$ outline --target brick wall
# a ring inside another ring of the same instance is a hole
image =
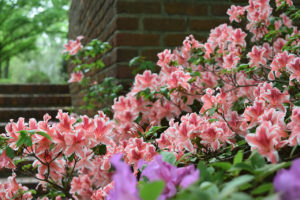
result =
[[[231,4],[244,4],[248,2],[247,0],[73,0],[71,4],[69,26],[69,39],[74,39],[79,35],[85,36],[83,43],[90,41],[92,39],[97,38],[103,41],[108,41],[113,47],[111,51],[103,57],[106,68],[91,75],[93,79],[100,81],[107,76],[114,76],[121,79],[127,79],[132,77],[128,63],[130,59],[136,56],[141,55],[153,60],[156,60],[157,53],[166,48],[173,48],[182,44],[182,42],[187,35],[192,34],[200,41],[204,41],[208,34],[210,29],[222,23],[228,22],[228,17],[225,13]],[[71,84],[70,87],[72,95],[72,104],[77,109],[82,104],[82,95],[79,94],[80,88],[75,84]],[[298,4],[300,4],[300,0],[295,0]],[[69,66],[69,72],[73,67]]]

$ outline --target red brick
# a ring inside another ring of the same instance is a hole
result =
[[[136,49],[117,49],[117,62],[128,62],[134,57],[138,56],[138,50]]]
[[[214,28],[223,23],[226,23],[227,21],[228,20],[218,19],[209,19],[211,20],[203,19],[192,19],[190,23],[190,29],[194,31],[208,31],[213,28]]]
[[[201,35],[197,34],[194,35],[195,39],[201,42],[206,42],[206,41],[208,37],[208,32],[206,35],[202,35],[201,33]]]
[[[248,4],[249,2],[249,0],[232,0],[230,1],[234,4],[238,3],[241,4]]]
[[[155,14],[160,13],[161,9],[161,6],[159,2],[147,2],[129,1],[118,1],[117,4],[117,12],[120,13],[157,13]]]
[[[145,18],[143,21],[144,30],[148,30],[165,31],[185,31],[187,27],[187,25],[186,20],[182,19],[178,19],[162,18]]]
[[[118,17],[117,20],[116,25],[118,30],[134,30],[138,29],[138,18],[130,17]]]
[[[211,5],[211,11],[212,15],[217,16],[229,16],[226,13],[228,9],[229,7],[230,9],[230,5],[212,4],[214,5]]]
[[[187,15],[200,16],[207,15],[207,5],[193,2],[166,2],[164,6],[165,6],[165,12],[169,14],[182,15]]]
[[[102,41],[110,42],[109,39],[114,34],[117,29],[117,25],[116,27],[115,23],[112,24],[105,29],[98,38]],[[97,35],[96,35],[92,38],[97,38]]]
[[[120,79],[124,79],[133,78],[133,76],[132,72],[133,68],[131,67],[128,66],[130,65],[121,64],[117,64],[117,67],[115,69],[116,73],[116,77]]]
[[[187,35],[188,34],[169,34],[165,36],[164,39],[164,45],[167,46],[177,46],[182,45],[182,41],[184,40]]]
[[[147,59],[145,60],[150,60],[155,62],[156,63],[158,59],[157,54],[162,51],[164,50],[162,49],[144,49],[146,50],[142,50],[141,55],[145,57]]]
[[[117,49],[115,48],[110,52],[108,53],[103,56],[102,60],[106,67],[109,66],[110,66],[116,62],[117,60]]]
[[[147,34],[129,33],[117,33],[115,37],[113,38],[112,43],[113,46],[159,46],[159,35],[155,34]]]
[[[116,28],[116,22],[112,23],[109,23],[113,20],[116,13],[115,9],[112,8],[110,4],[106,3],[102,9],[101,7],[100,13],[97,15],[93,16],[93,23],[88,27],[84,29],[87,30],[88,30],[86,35],[93,36],[93,38],[95,38],[101,33],[108,31],[108,28],[110,31],[114,31]],[[97,35],[94,34],[98,33],[97,34]]]

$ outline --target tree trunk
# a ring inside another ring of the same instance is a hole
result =
[[[10,60],[8,59],[7,58],[6,63],[4,70],[4,78],[6,78],[7,80],[9,72],[9,68]]]

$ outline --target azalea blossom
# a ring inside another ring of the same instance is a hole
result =
[[[75,55],[81,48],[82,50],[83,45],[82,47],[81,40],[85,37],[81,36],[79,36],[75,39],[77,40],[69,40],[67,44],[65,44],[65,50],[64,48],[63,53],[67,52],[71,55]]]
[[[73,72],[75,73],[71,73],[71,76],[69,80],[67,81],[70,83],[79,82],[83,79],[84,75],[82,72]]]
[[[278,153],[275,148],[275,147],[279,142],[279,136],[280,136],[278,132],[280,130],[278,126],[274,125],[273,125],[269,122],[263,122],[256,130],[256,134],[249,134],[246,136],[246,140],[251,147],[253,149],[257,149],[260,154],[267,157],[272,163],[276,163],[278,160]]]

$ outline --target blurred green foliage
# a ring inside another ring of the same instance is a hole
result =
[[[67,34],[67,29],[68,11],[70,0],[0,0],[0,78],[9,78],[9,70],[10,66],[13,67],[11,63],[12,59],[17,57],[23,61],[29,58],[34,59],[40,56],[43,49],[38,46],[37,40],[41,38],[42,35],[50,37],[55,36],[61,38],[66,38]],[[62,47],[63,42],[61,44]],[[44,56],[48,55],[41,55]]]

